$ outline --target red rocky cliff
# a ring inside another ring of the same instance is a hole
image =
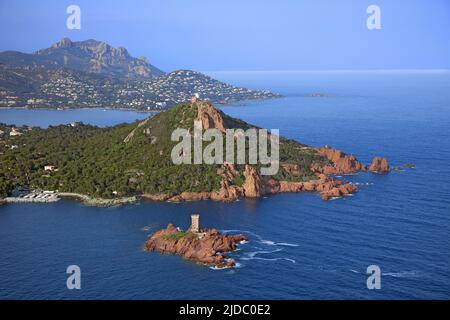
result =
[[[384,158],[379,157],[375,157],[372,161],[371,165],[370,165],[368,170],[372,172],[381,173],[386,173],[390,171],[390,167],[386,159]]]
[[[280,181],[268,176],[261,176],[253,166],[246,165],[243,172],[244,182],[241,187],[232,184],[233,179],[238,173],[233,164],[226,164],[217,172],[222,178],[221,187],[218,191],[194,193],[195,192],[184,192],[178,195],[143,195],[153,200],[166,200],[174,202],[185,201],[209,200],[222,201],[234,201],[240,197],[257,198],[265,194],[269,194],[289,192],[318,192],[322,199],[327,200],[357,192],[358,189],[356,185],[333,177],[335,175],[342,175],[356,173],[360,171],[368,171],[380,173],[386,173],[390,171],[389,165],[386,159],[378,157],[374,158],[368,169],[352,155],[348,155],[339,150],[326,147],[316,148],[318,153],[326,157],[331,163],[321,166],[317,164],[310,168],[317,176],[316,180],[300,182],[284,181]],[[295,176],[299,170],[299,166],[295,164],[281,164],[280,170],[284,170]]]
[[[349,155],[342,152],[342,151],[325,146],[316,149],[319,154],[326,157],[332,164],[323,167],[319,167],[313,168],[318,172],[329,175],[330,174],[348,174],[366,170],[366,166],[358,161],[353,155]]]
[[[353,174],[362,171],[368,171],[381,173],[388,172],[390,169],[386,159],[375,157],[368,169],[365,164],[358,161],[355,156],[330,147],[326,146],[317,148],[308,148],[323,157],[323,161],[317,161],[309,168],[318,178],[301,182],[277,180],[273,177],[261,176],[255,166],[245,165],[240,174],[233,164],[223,164],[216,173],[221,177],[220,189],[209,192],[183,192],[179,194],[171,194],[143,195],[144,198],[174,202],[203,200],[226,201],[234,201],[240,197],[257,198],[265,194],[285,192],[318,192],[322,199],[326,200],[355,193],[357,189],[357,185],[337,179],[335,175]],[[224,133],[227,128],[224,119],[225,115],[211,104],[196,98],[191,103],[197,107],[197,120],[201,122],[203,129],[215,128]],[[298,178],[303,170],[300,163],[280,163],[280,169],[290,177]],[[235,180],[243,181],[242,185],[233,184]]]
[[[202,123],[202,128],[206,130],[207,129],[213,128],[217,129],[222,132],[225,132],[226,129],[221,112],[208,102],[200,101],[202,102],[195,102],[198,108],[197,115],[197,120]]]
[[[245,168],[244,173],[245,181],[243,185],[243,191],[245,196],[248,197],[254,198],[256,197],[260,197],[264,192],[261,176],[260,176],[255,168],[248,165],[246,165]]]

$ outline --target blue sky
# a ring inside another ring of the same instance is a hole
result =
[[[114,46],[125,46],[133,56],[145,56],[155,65],[167,71],[184,68],[206,71],[229,70],[306,70],[329,69],[450,69],[450,0],[312,0],[308,1],[290,0],[222,0],[166,0],[162,1],[142,0],[115,1],[47,0],[34,1],[16,0],[0,0],[0,50],[15,50],[30,52],[49,46],[64,36],[75,40],[96,39],[108,42]],[[376,3],[381,9],[382,30],[368,30],[366,26],[366,7]],[[81,30],[67,30],[66,25],[66,7],[72,3],[81,7]]]

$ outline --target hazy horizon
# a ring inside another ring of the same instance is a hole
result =
[[[261,3],[257,0],[217,2],[195,0],[188,3],[178,0],[170,0],[163,3],[152,1],[100,1],[96,2],[80,0],[74,2],[47,0],[37,2],[2,0],[0,4],[0,29],[9,31],[0,33],[0,51],[13,50],[29,53],[49,46],[66,36],[75,41],[94,39],[106,42],[115,47],[123,46],[134,56],[146,56],[153,65],[164,70],[190,69],[206,71],[299,70],[309,70],[424,69],[450,69],[450,3],[445,0],[399,0],[394,2],[386,0],[345,0],[341,1],[319,0],[314,2],[286,0]],[[67,7],[74,4],[81,8],[81,30],[70,30],[66,27]],[[381,30],[369,30],[366,24],[369,14],[365,11],[372,4],[379,6],[381,13]]]

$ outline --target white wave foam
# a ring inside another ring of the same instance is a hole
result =
[[[352,183],[355,185],[370,186],[375,184],[372,182],[356,182]]]
[[[414,270],[410,271],[408,271],[392,272],[382,273],[382,276],[388,276],[397,278],[401,278],[416,277],[419,275],[418,271]]]
[[[282,249],[275,249],[277,250],[269,251],[263,251],[265,250],[250,252],[244,254],[252,258],[256,256],[258,254],[267,254],[274,253],[282,251]]]
[[[221,230],[220,232],[225,233],[223,234],[230,233],[241,233],[248,234],[252,235],[256,237],[259,243],[266,245],[273,246],[282,246],[296,247],[300,246],[298,244],[283,242],[276,243],[275,241],[264,239],[259,235],[253,232],[245,230],[240,230],[234,229],[236,230]],[[240,242],[243,243],[245,242]]]
[[[241,258],[241,260],[257,260],[270,261],[274,261],[285,260],[291,262],[295,264],[297,262],[293,259],[284,257],[276,258],[270,258],[256,257],[252,257],[250,258]]]
[[[259,238],[260,238],[260,236],[253,232],[245,230],[234,229],[231,229],[227,230],[218,230],[222,233],[226,233],[224,234],[231,233],[244,233],[251,234]]]
[[[278,243],[275,245],[283,246],[296,247],[300,246],[298,244],[294,244],[281,242],[282,243]]]
[[[212,270],[217,270],[215,271],[220,270],[229,269],[232,267],[224,267],[210,266],[209,268]]]
[[[212,270],[225,270],[237,268],[241,268],[242,266],[241,264],[235,261],[235,265],[230,267],[228,266],[221,267],[215,266],[210,266],[209,268]]]
[[[388,276],[392,277],[399,278],[416,277],[419,276],[419,272],[415,270],[411,271],[407,271],[393,272],[389,272],[381,273],[382,276]],[[361,274],[362,273],[358,271],[353,269],[350,269],[350,272],[357,274]]]
[[[269,254],[276,253],[284,250],[280,249],[274,249],[276,250],[269,251],[263,250],[245,253],[246,254],[238,259],[246,261],[253,260],[276,261],[283,260],[289,261],[293,263],[297,262],[293,259],[286,257],[278,257],[272,258],[260,257],[256,255]]]
[[[260,240],[260,244],[261,243],[269,245],[276,245],[276,243],[272,241],[268,240]]]

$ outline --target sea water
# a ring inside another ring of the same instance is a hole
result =
[[[229,204],[209,201],[174,204],[149,202],[110,208],[89,207],[70,199],[50,204],[14,204],[0,206],[0,298],[9,299],[335,299],[450,299],[450,140],[450,73],[445,71],[321,72],[218,72],[210,75],[236,85],[268,89],[283,94],[284,98],[221,107],[226,113],[262,127],[279,129],[282,135],[313,146],[329,145],[354,155],[367,164],[373,156],[385,156],[392,166],[413,163],[416,167],[383,175],[364,173],[343,177],[359,185],[359,192],[353,196],[324,202],[314,193],[269,195],[259,199],[244,199]],[[250,240],[231,255],[237,262],[237,268],[217,270],[186,261],[178,256],[144,252],[143,246],[149,234],[171,223],[186,229],[193,211],[201,214],[200,222],[203,227],[214,227],[225,232],[246,234]],[[117,111],[90,110],[60,111],[0,109],[0,122],[46,126],[77,121],[104,126],[145,118],[148,114]],[[67,290],[66,267],[77,264],[81,269],[81,290]],[[371,264],[381,268],[381,290],[368,290],[366,269]]]

